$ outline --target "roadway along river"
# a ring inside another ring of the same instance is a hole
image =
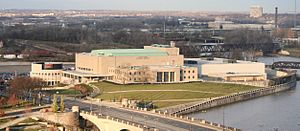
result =
[[[223,123],[223,113],[224,115],[224,123],[229,126],[236,127],[242,129],[246,131],[272,131],[276,129],[280,131],[300,131],[300,81],[297,82],[297,88],[293,89],[289,91],[279,93],[246,101],[215,108],[208,110],[205,112],[196,112],[188,115],[197,118],[201,118],[210,121],[219,123]],[[288,57],[262,57],[257,60],[269,64],[278,61],[295,61],[300,62],[300,59],[296,58]],[[300,74],[300,70],[298,70],[298,74]]]

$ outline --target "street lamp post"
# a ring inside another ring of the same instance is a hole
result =
[[[91,108],[93,108],[92,105],[92,101],[91,99],[90,108],[91,113],[93,109]]]
[[[222,117],[223,115],[223,121],[222,119],[223,123],[223,131],[225,131],[225,116],[224,105],[222,108],[222,115],[223,113]]]
[[[58,117],[58,115],[56,111],[55,113],[56,119],[55,126],[57,129],[57,123],[59,122]],[[56,95],[57,96],[58,96],[59,92],[57,90]],[[56,102],[55,100],[56,103],[54,104],[57,104],[57,97],[56,98]]]
[[[145,129],[147,126],[147,116],[144,116],[145,119],[144,124]]]

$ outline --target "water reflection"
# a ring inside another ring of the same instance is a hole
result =
[[[300,96],[300,82],[297,82],[297,88],[292,90],[271,95],[255,99],[228,105],[223,107],[219,107],[208,110],[205,112],[197,112],[189,115],[198,118],[200,118],[219,123],[223,123],[223,109],[225,116],[225,125],[236,127],[240,128],[247,131],[260,131],[258,130],[267,131],[271,131],[275,130],[284,131],[300,131],[300,102],[299,104]],[[264,62],[267,64],[272,64],[273,61],[295,61],[300,62],[300,59],[296,58],[288,57],[263,57],[258,59],[258,61]],[[300,74],[300,71],[297,72]]]

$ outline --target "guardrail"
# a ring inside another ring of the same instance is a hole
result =
[[[241,129],[236,128],[227,126],[220,124],[212,122],[207,121],[203,119],[199,119],[192,117],[187,117],[182,115],[172,114],[165,112],[154,110],[153,110],[150,112],[149,112],[147,108],[141,108],[132,106],[128,106],[122,105],[123,108],[125,108],[137,111],[151,113],[153,113],[157,115],[165,117],[165,118],[176,119],[180,121],[189,122],[187,123],[195,124],[200,126],[204,126],[213,129],[221,130],[232,131],[241,131]]]

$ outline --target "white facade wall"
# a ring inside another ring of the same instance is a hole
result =
[[[217,74],[225,74],[229,72],[240,73],[252,73],[265,74],[265,64],[261,63],[227,63],[225,64],[206,64],[202,65],[201,70],[202,71],[200,71],[202,75]]]

